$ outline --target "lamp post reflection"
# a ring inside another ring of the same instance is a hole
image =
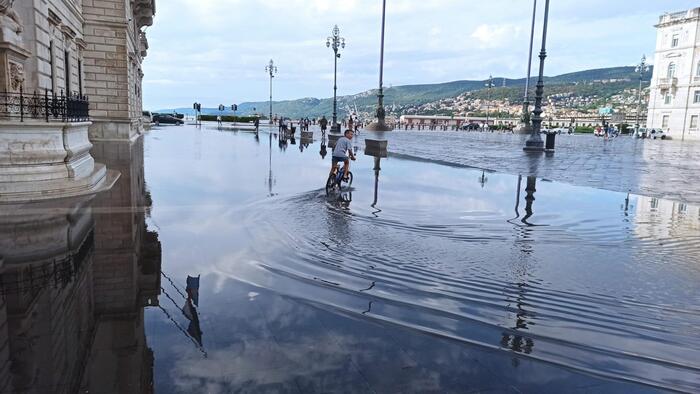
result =
[[[269,172],[267,181],[268,191],[268,197],[271,197],[275,195],[272,190],[275,183],[275,181],[273,177],[272,169],[271,164],[272,166],[272,133],[270,133],[269,136]]]
[[[381,170],[381,158],[385,158],[389,156],[385,145],[367,144],[365,148],[365,155],[374,157],[374,168],[373,168],[375,176],[374,195],[374,199],[371,207],[375,209],[373,213],[374,216],[378,216],[376,215],[383,210],[376,208],[378,200],[378,192],[379,174]]]
[[[525,198],[526,202],[526,207],[525,209],[526,215],[522,218],[521,222],[529,226],[535,226],[528,221],[533,215],[533,209],[532,209],[535,199],[534,195],[536,191],[536,184],[537,178],[534,176],[527,176],[526,194]]]
[[[486,183],[488,182],[488,177],[485,176],[485,170],[482,170],[482,174],[480,178],[479,179],[479,183],[480,183],[482,188],[484,188]]]
[[[373,168],[375,176],[374,191],[374,198],[371,207],[375,209],[375,211],[371,213],[375,216],[383,210],[376,208],[378,200],[378,192],[379,174],[381,170],[380,164],[381,160],[381,157],[375,155],[374,160],[374,168]]]
[[[533,323],[532,300],[527,299],[527,291],[529,286],[527,282],[531,269],[529,263],[532,250],[533,229],[527,221],[533,214],[532,206],[536,189],[536,177],[528,177],[526,189],[526,216],[520,221],[528,226],[522,226],[513,222],[520,217],[519,208],[522,184],[522,175],[519,175],[516,193],[515,206],[515,217],[507,222],[515,225],[516,237],[514,237],[516,254],[511,260],[511,268],[514,278],[502,291],[506,296],[506,309],[515,309],[514,324],[510,323],[510,318],[503,324],[509,328],[503,330],[500,342],[501,348],[507,349],[513,352],[530,354],[535,346],[532,338],[523,335],[523,331],[528,330]],[[519,359],[513,356],[512,363],[515,368],[519,365]]]

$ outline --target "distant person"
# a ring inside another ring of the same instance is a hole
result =
[[[319,124],[321,128],[322,134],[325,134],[327,129],[328,121],[324,115],[319,121]]]
[[[218,127],[221,127],[222,125],[222,119],[221,115],[217,115],[217,121]]]
[[[354,161],[356,158],[353,152],[352,142],[351,141],[353,137],[353,132],[351,129],[347,129],[342,137],[337,140],[333,153],[332,160],[332,165],[330,174],[333,174],[337,169],[338,162],[344,162],[344,170],[343,179],[347,181],[350,167],[350,159]]]
[[[260,121],[258,117],[256,117],[254,121],[254,124],[256,135],[259,131],[259,127]]]

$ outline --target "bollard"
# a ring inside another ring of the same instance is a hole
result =
[[[545,151],[549,152],[553,152],[555,149],[555,141],[556,133],[552,132],[547,132],[546,136]]]

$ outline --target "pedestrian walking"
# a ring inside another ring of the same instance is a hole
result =
[[[319,124],[321,128],[322,135],[325,135],[328,122],[324,114],[324,116],[319,120]]]

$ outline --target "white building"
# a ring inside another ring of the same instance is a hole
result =
[[[668,133],[671,138],[684,140],[688,139],[699,140],[700,134],[700,7],[686,11],[662,15],[657,26],[657,41],[647,123],[647,128],[662,129]]]

